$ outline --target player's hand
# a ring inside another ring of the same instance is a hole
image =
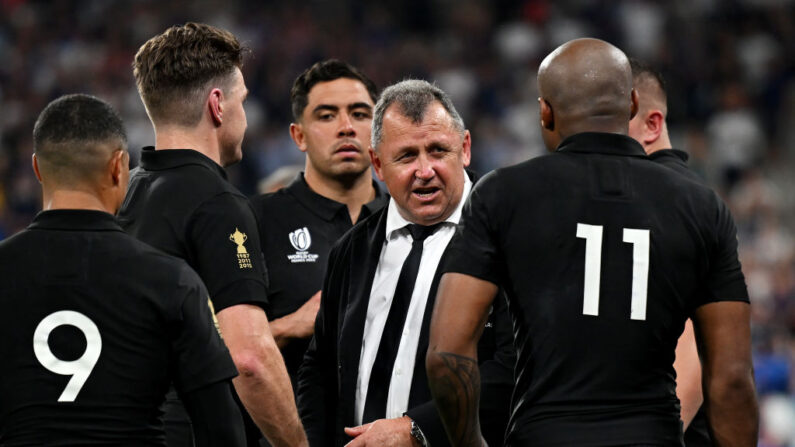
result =
[[[294,318],[294,327],[293,336],[296,338],[308,338],[312,336],[314,332],[314,327],[317,314],[319,310],[321,295],[321,291],[318,291],[293,314]]]
[[[346,427],[344,430],[347,435],[355,438],[345,447],[382,446],[393,446],[420,447],[415,438],[411,436],[411,419],[407,416],[390,419],[380,419],[370,423],[351,428]]]

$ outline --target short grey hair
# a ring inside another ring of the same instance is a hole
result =
[[[396,103],[401,114],[410,119],[413,123],[418,124],[422,122],[428,106],[435,101],[439,102],[448,113],[456,130],[463,136],[466,130],[463,120],[455,108],[450,98],[445,92],[435,85],[423,80],[410,79],[399,82],[388,87],[383,91],[374,109],[374,116],[372,121],[371,146],[375,150],[382,141],[383,135],[383,121],[385,112],[392,104]]]

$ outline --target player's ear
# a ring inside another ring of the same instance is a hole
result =
[[[207,99],[206,106],[210,115],[210,117],[215,125],[217,127],[221,125],[223,120],[223,107],[222,103],[224,98],[223,93],[219,88],[213,88],[209,94]]]
[[[658,139],[663,131],[665,121],[665,117],[659,109],[651,109],[649,112],[644,121],[646,129],[646,133],[644,137],[644,143],[648,144],[652,143]]]
[[[376,151],[370,146],[368,150],[370,157],[372,165],[379,180],[384,181],[384,178],[382,174],[382,163]]]
[[[462,150],[463,166],[468,167],[470,163],[471,159],[471,137],[470,132],[466,129],[462,145]]]
[[[127,173],[129,169],[129,155],[127,151],[119,147],[113,154],[110,161],[109,166],[110,173],[113,186],[119,186],[123,183],[127,183]]]
[[[40,172],[38,163],[38,159],[35,153],[32,156],[32,166],[36,177],[40,184],[41,182],[42,184],[42,178]]]
[[[304,135],[302,124],[298,123],[291,123],[289,129],[291,137],[300,151],[306,152],[307,148],[305,134]]]
[[[544,98],[540,97],[538,99],[540,107],[540,123],[542,128],[552,132],[555,129],[554,114],[552,107]]]

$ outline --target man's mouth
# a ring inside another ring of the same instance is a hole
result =
[[[440,187],[420,187],[412,190],[412,195],[418,199],[422,201],[429,201],[434,199],[440,192]]]
[[[339,153],[344,155],[347,154],[351,155],[358,154],[361,152],[357,146],[353,144],[344,144],[340,146],[335,150],[335,154]]]

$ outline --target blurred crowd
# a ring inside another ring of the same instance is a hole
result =
[[[540,59],[556,46],[574,37],[590,36],[604,39],[658,68],[666,78],[669,100],[669,126],[674,146],[690,153],[690,164],[729,204],[739,227],[740,255],[752,299],[754,362],[762,416],[761,446],[795,446],[795,200],[795,0],[568,0],[389,0],[382,2],[313,0],[254,2],[223,0],[182,1],[130,0],[39,1],[0,0],[0,240],[25,227],[41,207],[38,185],[30,167],[33,122],[41,109],[51,100],[64,93],[82,92],[94,94],[114,104],[126,121],[134,163],[141,146],[154,144],[154,134],[134,85],[130,63],[140,44],[172,24],[198,20],[231,30],[252,50],[243,69],[250,94],[246,104],[249,125],[244,146],[244,161],[230,170],[231,179],[244,193],[255,194],[258,182],[281,167],[303,163],[303,154],[296,150],[287,132],[290,119],[289,88],[295,76],[321,58],[337,57],[358,66],[381,87],[408,77],[429,79],[450,93],[473,136],[473,167],[481,173],[542,154],[535,77]]]

